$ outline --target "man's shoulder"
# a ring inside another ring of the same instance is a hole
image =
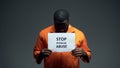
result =
[[[85,37],[84,32],[81,30],[77,28],[72,26],[73,29],[75,34],[76,34],[76,37],[80,37],[82,39],[86,38]]]
[[[54,25],[51,25],[43,29],[39,32],[39,34],[48,33],[54,30]]]
[[[83,31],[73,26],[72,27],[74,30],[74,32],[82,34],[84,34]]]

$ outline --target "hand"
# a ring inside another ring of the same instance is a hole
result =
[[[49,56],[50,55],[52,51],[48,49],[43,49],[41,52],[41,54],[44,58]]]
[[[37,63],[39,64],[42,60],[43,58],[48,57],[51,53],[52,51],[48,49],[43,49],[40,53],[37,59]]]
[[[78,48],[74,48],[76,49],[72,50],[72,55],[76,57],[81,57],[86,53],[82,50],[84,49]]]
[[[72,50],[72,55],[76,57],[80,57],[83,61],[84,58],[84,61],[89,63],[89,59],[86,52],[82,49],[80,48],[74,48],[76,49]]]

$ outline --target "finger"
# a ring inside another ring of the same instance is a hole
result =
[[[72,53],[76,52],[78,50],[75,49],[71,51],[73,52]]]
[[[45,51],[44,54],[46,55],[50,55],[52,53],[48,51]]]
[[[44,53],[44,55],[48,55],[49,57],[50,53]]]
[[[75,52],[75,49],[71,51],[72,53]]]
[[[42,54],[45,56],[49,56],[51,53],[48,52],[47,54],[47,52]]]
[[[73,52],[77,50],[79,49],[77,48],[76,48],[71,51]]]
[[[82,52],[81,51],[78,51],[74,52],[74,54],[82,54]]]
[[[52,52],[52,51],[47,49],[43,49],[42,51],[43,53],[46,52]]]
[[[51,53],[51,51],[46,50],[42,52],[47,52]]]
[[[80,51],[76,50],[72,50],[72,54],[78,53]]]
[[[80,54],[76,54],[72,53],[73,56],[78,57],[79,55]]]
[[[52,52],[52,50],[48,49],[44,49],[44,51],[47,51]]]
[[[76,48],[71,51],[75,51],[79,49],[77,48]]]
[[[76,54],[73,56],[80,57],[81,57],[81,54]]]
[[[80,50],[76,50],[72,51],[72,53],[82,53],[82,51]]]
[[[80,53],[73,53],[74,56],[79,56],[79,57],[83,55]]]
[[[72,55],[77,56],[81,56],[83,54],[80,52],[73,52]]]
[[[82,53],[80,52],[75,52],[72,54],[76,55],[77,54],[81,54],[82,56]]]

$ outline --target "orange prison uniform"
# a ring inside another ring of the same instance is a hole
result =
[[[76,57],[71,54],[71,52],[52,52],[50,56],[45,58],[44,59],[44,68],[79,68],[79,57]],[[52,33],[56,31],[55,30],[54,25],[52,25],[42,30],[39,34],[39,36],[37,40],[36,44],[34,48],[34,56],[37,61],[37,58],[40,53],[42,49],[47,48],[48,48],[48,33]],[[83,33],[84,32],[82,32],[74,27],[70,25],[69,26],[67,33],[75,33],[75,39],[76,47],[81,48],[86,52],[90,60],[91,53],[90,50],[87,45],[86,39]],[[82,59],[84,62],[86,61],[82,58]]]

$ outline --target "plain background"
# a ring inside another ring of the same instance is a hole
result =
[[[43,68],[43,63],[40,65],[36,64],[36,63],[33,57],[33,50],[39,31],[48,26],[52,24],[53,24],[53,13],[58,9],[66,9],[69,11],[70,15],[70,23],[77,28],[81,30],[85,33],[88,43],[89,47],[92,51],[92,55],[91,62],[88,64],[81,62],[80,61],[81,67],[82,68],[120,68],[120,49],[119,51],[120,45],[119,46],[120,38],[120,29],[119,25],[120,21],[120,1],[118,0],[32,0],[34,1],[28,0],[1,0],[0,3],[0,68]]]

